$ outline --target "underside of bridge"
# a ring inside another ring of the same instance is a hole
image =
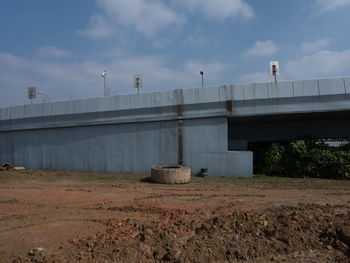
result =
[[[310,136],[322,139],[327,139],[350,138],[350,111],[335,111],[333,112],[301,113],[295,114],[273,115],[265,115],[263,116],[228,118],[228,130],[229,150],[246,150],[249,142],[266,142],[279,141],[291,139],[300,139],[306,136]]]

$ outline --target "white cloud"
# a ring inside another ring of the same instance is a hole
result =
[[[113,94],[126,94],[134,92],[133,85],[133,76],[136,72],[144,75],[144,85],[143,92],[150,91],[181,88],[188,88],[200,86],[200,78],[199,71],[204,70],[206,74],[206,85],[214,85],[222,78],[222,74],[228,69],[228,65],[223,64],[219,62],[203,63],[199,61],[191,61],[185,62],[183,66],[178,69],[169,68],[164,60],[161,56],[123,56],[116,58],[114,57],[109,63],[103,63],[93,60],[89,60],[81,62],[55,62],[40,60],[31,60],[13,55],[8,53],[0,53],[0,87],[2,87],[2,96],[0,96],[0,107],[22,104],[28,103],[26,89],[29,86],[35,86],[50,97],[51,101],[64,100],[71,97],[76,98],[82,97],[82,98],[103,96],[103,81],[100,74],[103,70],[107,70],[108,74],[108,81],[109,85],[112,89]]]
[[[266,72],[253,72],[255,73],[250,73],[242,75],[239,79],[240,82],[247,83],[256,83],[265,82],[269,82],[274,80],[272,76]]]
[[[287,62],[286,67],[286,71],[288,78],[313,78],[334,76],[345,75],[350,75],[350,50],[346,50],[341,52],[321,51],[310,56],[306,56],[299,60],[292,60]]]
[[[58,100],[67,99],[71,93],[76,96],[88,97],[93,95],[97,96],[93,89],[99,81],[98,77],[93,76],[100,67],[96,66],[93,68],[87,63],[75,63],[51,62],[40,60],[30,60],[7,53],[0,53],[0,87],[6,87],[8,94],[7,98],[0,97],[0,105],[9,105],[26,103],[26,88],[29,86],[35,86],[40,90],[46,94],[53,100]]]
[[[87,29],[81,30],[78,31],[78,34],[92,38],[99,38],[106,37],[110,36],[114,34],[114,27],[101,15],[92,15],[90,18],[89,25]]]
[[[323,78],[341,76],[350,76],[350,48],[349,50],[339,51],[341,52],[321,51],[316,53],[310,56],[305,56],[300,59],[286,61],[288,62],[284,64],[280,63],[280,67],[284,69],[278,79],[302,79]],[[271,77],[268,72],[255,72],[242,75],[239,79],[241,83],[242,82],[266,82],[271,81]]]
[[[39,57],[43,57],[60,58],[69,58],[70,56],[70,52],[66,50],[55,48],[57,47],[49,46],[45,46],[40,48],[37,50],[37,54]]]
[[[278,50],[279,48],[277,44],[275,44],[272,40],[268,40],[263,42],[261,41],[257,41],[254,46],[250,49],[248,50],[246,54],[249,56],[267,56],[275,54]]]
[[[337,9],[345,6],[350,4],[350,0],[315,0],[315,5],[318,10],[319,14],[323,14]]]
[[[185,39],[184,39],[182,43],[185,45],[199,47],[203,46],[208,44],[209,42],[208,38],[204,37],[202,34],[198,33],[194,33],[190,35]]]
[[[317,41],[313,42],[303,42],[302,45],[302,50],[305,52],[313,52],[321,50],[323,50],[330,44],[331,40],[327,38],[325,39],[321,39]]]
[[[181,7],[192,12],[194,12],[198,10],[208,17],[219,19],[226,19],[232,17],[241,17],[247,20],[254,18],[254,12],[250,5],[243,0],[173,0],[173,4]]]
[[[176,27],[182,26],[185,21],[183,17],[165,5],[162,1],[156,0],[97,0],[98,5],[103,9],[105,17],[103,22],[108,21],[108,25],[114,25],[116,30],[122,27],[132,27],[137,31],[148,37],[151,37],[155,35],[165,28]],[[99,32],[101,21],[95,21],[92,18],[89,29],[83,30],[87,35],[94,36]],[[104,36],[109,35],[104,32]]]
[[[166,30],[174,32],[183,26],[186,22],[186,18],[184,13],[199,11],[208,17],[220,20],[235,17],[240,17],[246,20],[250,19],[254,17],[254,10],[243,0],[170,0],[172,1],[152,0],[96,0],[98,5],[101,9],[100,14],[95,14],[91,16],[88,27],[77,32],[81,35],[94,38],[108,37],[118,32],[122,32],[124,28],[133,28],[138,32],[149,38],[153,37]],[[203,37],[201,40],[205,40]]]

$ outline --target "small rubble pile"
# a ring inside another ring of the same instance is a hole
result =
[[[7,170],[23,171],[27,169],[26,168],[21,166],[17,167],[13,167],[10,163],[0,163],[0,171]]]
[[[13,168],[11,164],[9,163],[0,163],[0,170],[12,170]]]

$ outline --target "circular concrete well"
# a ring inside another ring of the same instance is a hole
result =
[[[182,184],[187,183],[190,181],[191,175],[191,169],[187,167],[180,165],[154,165],[156,166],[152,166],[151,177],[152,182],[164,184]]]

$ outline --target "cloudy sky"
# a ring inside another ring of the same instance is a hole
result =
[[[142,74],[144,79],[143,93],[158,90],[198,87],[202,84],[199,71],[204,71],[204,86],[212,86],[238,83],[271,81],[269,74],[269,60],[280,61],[281,80],[318,78],[350,75],[350,42],[349,25],[350,0],[166,0],[34,0],[0,0],[0,107],[27,103],[27,87],[34,86],[40,91],[48,95],[51,101],[103,96],[103,80],[100,73],[107,70],[108,84],[114,94],[136,93],[133,87],[133,74]],[[40,95],[36,102],[41,101]]]

